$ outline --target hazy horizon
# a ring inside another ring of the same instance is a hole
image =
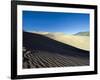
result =
[[[61,32],[50,32],[38,31],[25,31],[25,32],[38,33],[49,33],[47,34],[52,33],[53,34],[54,33],[59,34],[72,35],[79,33],[81,32],[72,33],[72,34]],[[85,32],[90,32],[88,31],[82,31]]]

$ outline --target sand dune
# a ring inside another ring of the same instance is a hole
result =
[[[89,36],[81,36],[67,35],[56,35],[53,37],[49,37],[51,38],[58,41],[65,43],[78,48],[89,51],[90,47],[90,45]],[[46,34],[46,36],[47,36],[47,35]]]
[[[33,33],[23,32],[23,68],[41,68],[45,67],[43,68],[50,67],[63,67],[67,66],[65,67],[70,66],[85,66],[87,65],[88,67],[89,63],[89,51],[82,50],[80,49],[66,44],[55,40],[44,36],[45,35],[41,35]]]
[[[35,33],[43,35],[45,35],[45,36],[50,38],[64,43],[78,48],[89,51],[90,47],[90,37],[88,36],[72,35],[67,35],[63,33],[58,32],[58,33],[42,32],[33,32]]]

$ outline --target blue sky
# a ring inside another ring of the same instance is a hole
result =
[[[78,32],[89,31],[89,24],[90,26],[89,22],[90,18],[89,14],[75,13],[66,13],[58,12],[60,13],[52,12],[47,12],[31,11],[23,11],[23,30],[28,31],[33,31],[48,32],[62,32],[68,34],[74,34]]]

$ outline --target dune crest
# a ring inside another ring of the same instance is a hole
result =
[[[90,37],[88,36],[72,35],[68,35],[60,32],[50,33],[52,32],[32,32],[35,33],[40,34],[50,38],[58,41],[72,46],[85,50],[89,51],[90,47]]]

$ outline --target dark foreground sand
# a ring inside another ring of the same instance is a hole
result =
[[[25,32],[23,32],[23,68],[40,68],[55,67],[60,67],[75,66],[84,66],[89,65],[89,52],[87,51],[82,50],[68,45],[54,40],[53,39],[49,39],[49,38],[42,35],[36,34]]]

